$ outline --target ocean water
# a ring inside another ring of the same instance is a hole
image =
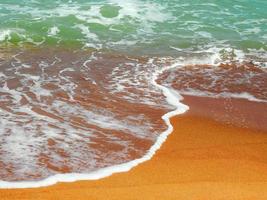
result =
[[[267,102],[267,0],[219,1],[149,0],[111,0],[107,1],[65,0],[0,0],[0,179],[0,187],[34,187],[47,185],[60,181],[71,181],[83,179],[97,179],[121,171],[125,171],[151,157],[172,130],[168,117],[187,111],[187,107],[179,102],[183,95],[207,96],[217,98],[243,98],[257,102]]]
[[[166,55],[176,55],[178,51],[202,51],[211,47],[222,48],[228,47],[240,50],[248,53],[250,50],[267,51],[267,20],[266,13],[267,5],[266,1],[262,0],[248,1],[222,1],[216,2],[212,0],[208,0],[204,2],[196,0],[192,1],[174,0],[163,1],[159,0],[139,0],[135,1],[131,0],[89,1],[77,1],[57,0],[53,1],[23,0],[18,1],[14,0],[1,0],[0,5],[0,25],[1,31],[0,38],[1,44],[9,43],[17,45],[29,44],[34,45],[65,45],[122,51],[128,53]]]

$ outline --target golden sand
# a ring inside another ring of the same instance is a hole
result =
[[[258,121],[245,116],[246,110],[239,110],[247,124],[253,124],[252,128],[244,127],[241,123],[238,128],[231,123],[226,123],[228,119],[214,118],[214,111],[216,107],[222,112],[219,116],[227,115],[227,111],[220,110],[219,105],[224,105],[218,100],[213,100],[206,106],[202,105],[208,100],[203,101],[197,97],[188,97],[186,100],[192,109],[187,113],[183,115],[175,117],[172,120],[175,130],[152,159],[136,167],[129,172],[116,174],[100,180],[94,181],[82,181],[71,183],[61,183],[47,187],[35,189],[24,189],[0,190],[0,200],[92,200],[103,199],[107,200],[130,199],[140,199],[151,200],[158,199],[167,200],[171,199],[180,200],[267,200],[267,132],[261,128],[265,125],[260,124],[258,130],[253,120]],[[243,106],[244,102],[240,101],[239,105]],[[262,113],[262,109],[254,112]],[[199,111],[203,112],[202,116]]]

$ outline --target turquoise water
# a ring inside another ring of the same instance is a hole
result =
[[[121,0],[99,1],[94,1],[79,0],[74,1],[60,0],[47,0],[43,1],[37,0],[0,0],[0,41],[2,45],[10,44],[21,45],[27,44],[34,45],[49,45],[83,47],[98,49],[108,49],[136,53],[149,54],[172,55],[180,51],[199,51],[213,47],[220,48],[224,48],[228,47],[248,52],[252,49],[256,50],[267,51],[267,1],[263,0],[256,0],[252,1],[246,0],[232,1],[228,0],[220,1],[209,0],[205,1],[195,0],[172,0],[164,1],[160,0],[126,1]]]

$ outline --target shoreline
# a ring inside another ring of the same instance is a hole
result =
[[[166,100],[174,109],[162,115],[161,118],[165,123],[167,125],[167,129],[162,132],[157,138],[155,142],[147,151],[142,157],[132,160],[128,162],[103,168],[100,169],[87,174],[77,173],[66,173],[58,174],[51,176],[39,181],[20,181],[16,182],[0,181],[0,189],[8,189],[31,188],[35,188],[46,187],[61,182],[65,183],[78,181],[89,180],[98,180],[103,178],[108,177],[116,173],[126,172],[130,170],[138,165],[151,159],[157,151],[161,148],[162,144],[166,141],[167,137],[173,132],[173,127],[170,121],[171,118],[177,115],[185,113],[189,108],[188,106],[180,102],[183,98],[178,93],[171,89],[161,85],[157,83],[158,76],[166,70],[174,68],[179,64],[173,64],[156,72],[153,74],[152,83],[153,85],[161,90]]]
[[[174,127],[174,131],[152,159],[137,166],[131,170],[125,173],[120,173],[95,181],[79,181],[72,183],[59,183],[55,185],[43,188],[31,189],[0,189],[0,195],[2,200],[17,199],[78,199],[117,199],[124,197],[123,199],[140,199],[140,193],[143,199],[155,199],[159,198],[170,199],[263,199],[267,199],[267,192],[263,190],[267,185],[267,132],[263,129],[260,131],[254,127],[253,128],[243,127],[237,127],[219,120],[213,119],[211,114],[216,107],[220,114],[221,110],[218,106],[222,103],[223,99],[216,99],[196,97],[185,97],[185,103],[189,105],[190,109],[187,113],[170,118]],[[241,106],[238,108],[246,107],[246,101],[241,100],[237,100],[236,104]],[[258,103],[252,102],[260,106],[255,112],[262,113],[261,107]],[[209,103],[209,107],[203,105],[204,102]],[[249,125],[251,119],[245,117]],[[202,112],[206,110],[205,114]]]

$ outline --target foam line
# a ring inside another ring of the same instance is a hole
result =
[[[86,174],[72,173],[62,174],[58,174],[54,175],[42,180],[38,181],[28,181],[14,182],[0,181],[0,188],[34,188],[43,187],[55,184],[59,182],[72,182],[82,180],[95,180],[103,178],[111,175],[115,173],[124,172],[128,171],[139,164],[151,159],[156,152],[166,140],[169,134],[173,131],[173,127],[170,122],[170,118],[176,115],[186,112],[189,108],[188,106],[181,103],[180,100],[183,98],[176,92],[168,88],[158,84],[156,81],[159,75],[164,71],[178,66],[177,64],[173,64],[173,65],[158,71],[155,73],[152,79],[152,83],[161,90],[166,98],[167,102],[175,107],[176,109],[163,115],[162,118],[164,120],[168,127],[162,134],[160,134],[155,143],[151,147],[147,153],[142,157],[131,161],[126,163],[121,164],[100,169],[90,173]]]

